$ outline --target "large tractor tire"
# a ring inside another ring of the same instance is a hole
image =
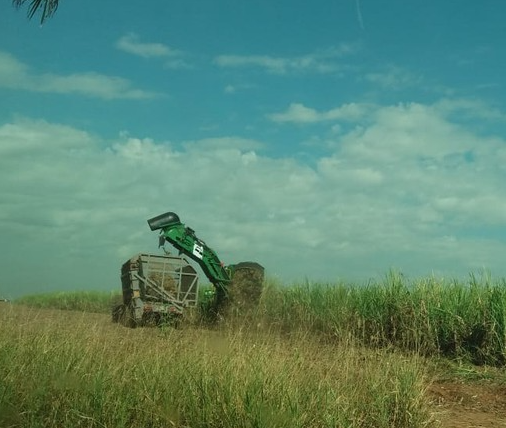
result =
[[[114,306],[113,305],[112,314],[112,321],[113,323],[117,323],[121,322],[122,318],[124,313],[125,307],[123,304],[119,304]]]
[[[133,314],[132,308],[126,305],[122,304],[115,307],[112,312],[112,321],[117,323],[121,323],[125,327],[133,328],[137,327],[137,323]]]

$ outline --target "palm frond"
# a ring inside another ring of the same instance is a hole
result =
[[[41,24],[48,18],[52,16],[56,11],[60,0],[12,0],[13,5],[17,8],[19,8],[29,1],[30,1],[28,8],[27,14],[29,19],[33,18],[33,17],[37,11],[41,10]]]

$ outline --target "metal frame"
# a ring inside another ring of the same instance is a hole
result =
[[[165,314],[182,315],[185,308],[198,305],[198,276],[196,271],[184,257],[169,255],[159,255],[142,253],[133,257],[122,265],[121,277],[123,293],[123,305],[131,311],[131,317],[138,323],[142,321],[145,314]],[[172,289],[168,290],[169,285]]]

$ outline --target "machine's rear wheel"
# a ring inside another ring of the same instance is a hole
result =
[[[120,320],[121,324],[125,326],[126,327],[133,328],[137,327],[137,323],[134,316],[133,310],[134,309],[130,307],[125,305],[121,305],[123,306],[123,310],[121,314]]]
[[[117,323],[119,323],[122,319],[124,313],[125,307],[123,304],[118,304],[120,305],[115,305],[112,310],[112,322]]]

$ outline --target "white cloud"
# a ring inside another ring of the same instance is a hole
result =
[[[283,74],[291,72],[304,72],[331,73],[341,70],[343,66],[337,62],[340,58],[353,53],[357,50],[357,46],[343,43],[339,46],[330,49],[296,57],[275,57],[268,55],[219,55],[214,60],[215,64],[221,67],[257,67],[262,68],[271,73],[278,74]]]
[[[436,103],[435,106],[437,112],[445,116],[456,116],[470,120],[483,119],[491,121],[506,121],[506,114],[498,109],[478,100],[460,99],[451,98],[453,99],[443,98]]]
[[[241,91],[249,90],[255,87],[254,85],[247,83],[239,83],[237,84],[229,84],[224,87],[224,93],[227,94],[232,95],[230,94],[235,94]]]
[[[356,121],[368,113],[372,109],[372,105],[351,103],[323,112],[319,112],[316,110],[305,106],[299,103],[292,103],[285,112],[279,113],[275,113],[268,115],[269,119],[275,122],[311,123],[340,120],[351,121]]]
[[[14,88],[21,84],[23,80],[28,74],[28,67],[24,64],[19,61],[13,56],[9,53],[0,51],[0,85],[4,87],[10,87]]]
[[[116,43],[117,48],[131,54],[146,58],[155,57],[164,57],[178,55],[178,51],[172,49],[166,45],[159,43],[146,43],[140,42],[137,34],[133,33],[129,33],[121,37]]]
[[[390,66],[385,71],[372,73],[367,73],[365,76],[365,80],[379,86],[383,89],[390,90],[399,90],[415,86],[420,87],[423,83],[422,77],[402,68],[394,66]]]
[[[33,158],[34,155],[41,155],[49,151],[54,152],[60,150],[75,150],[87,148],[95,143],[92,137],[85,132],[63,125],[58,125],[50,124],[45,121],[20,120],[16,123],[8,123],[0,128],[0,140],[2,143],[0,146],[0,156],[5,157],[15,154],[18,156],[28,156]]]
[[[286,71],[288,60],[281,58],[274,58],[269,56],[263,55],[242,56],[238,55],[221,55],[215,58],[215,63],[222,67],[238,67],[257,66],[276,73],[283,73]]]
[[[163,142],[123,135],[115,141],[101,141],[86,132],[66,126],[29,120],[0,125],[0,226],[2,258],[0,264],[6,283],[25,287],[63,287],[70,281],[75,288],[90,287],[118,288],[118,268],[125,259],[140,251],[157,252],[157,236],[148,229],[146,219],[166,211],[174,211],[228,263],[254,259],[265,265],[269,275],[279,274],[284,279],[327,279],[341,277],[361,280],[385,273],[392,265],[411,275],[427,275],[432,271],[461,276],[485,266],[498,276],[506,274],[502,257],[506,249],[506,196],[503,140],[484,138],[448,120],[436,105],[409,104],[371,108],[369,120],[362,128],[340,134],[339,144],[332,154],[317,159],[315,169],[289,158],[277,159],[262,155],[263,142],[231,136],[184,142]],[[30,269],[11,269],[24,263],[30,258]]]
[[[441,164],[450,160],[447,156],[457,154],[462,159],[467,151],[475,149],[478,144],[477,138],[464,128],[447,120],[438,111],[437,107],[429,107],[415,103],[387,107],[376,110],[369,119],[373,125],[356,129],[343,138],[346,143],[346,150],[354,155],[370,161],[384,161],[388,162],[399,161],[408,157],[413,161],[445,167],[450,166]]]
[[[85,72],[66,75],[59,75],[51,73],[38,73],[31,71],[29,67],[8,53],[0,51],[0,87],[34,92],[68,94],[76,94],[89,97],[95,97],[105,99],[140,99],[157,97],[155,93],[134,88],[129,80],[121,77],[104,75],[94,72]]]
[[[185,60],[182,58],[171,58],[164,61],[163,67],[167,69],[178,70],[182,70],[182,69],[186,70],[194,68],[193,67],[193,65],[189,63]]]
[[[116,48],[130,54],[144,58],[159,58],[164,59],[164,67],[168,69],[187,69],[192,68],[190,64],[183,59],[184,55],[181,51],[172,48],[162,43],[151,43],[141,42],[139,36],[134,33],[128,33],[120,38],[115,44]]]
[[[228,149],[245,151],[258,150],[264,148],[263,144],[255,140],[237,137],[223,137],[219,138],[207,138],[196,141],[187,141],[183,144],[186,150],[191,151],[227,150]]]
[[[356,5],[357,19],[360,27],[363,31],[365,29],[364,24],[363,18],[360,6],[359,0],[356,0]]]

